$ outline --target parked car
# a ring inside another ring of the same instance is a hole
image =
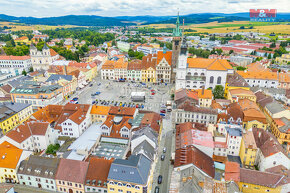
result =
[[[161,155],[161,161],[164,161],[165,157],[165,155]]]
[[[144,107],[144,105],[141,105],[142,110]]]
[[[92,104],[95,104],[96,102],[97,101],[92,101]]]
[[[154,91],[153,93],[152,91],[151,95],[155,95]]]
[[[161,108],[166,108],[166,106],[167,105],[163,104],[162,103]]]
[[[95,95],[97,95],[101,94],[101,92],[96,92]]]
[[[94,85],[92,84],[88,85],[91,87]]]
[[[166,147],[163,148],[163,153],[166,153]]]
[[[164,113],[160,113],[160,117],[161,116],[165,117],[166,115]]]
[[[166,110],[165,109],[161,109],[160,112],[161,113],[166,113]]]
[[[99,86],[102,84],[100,83],[96,84]]]
[[[162,175],[159,175],[158,178],[158,184],[161,184],[162,182]]]
[[[77,102],[76,100],[75,104],[79,104],[78,100]]]
[[[78,100],[78,97],[75,97],[71,100],[76,101]]]
[[[159,189],[160,190],[158,186],[156,186],[154,192],[155,193],[159,193]]]

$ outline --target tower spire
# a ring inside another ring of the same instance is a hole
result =
[[[177,37],[181,37],[182,33],[180,27],[179,14],[179,10],[178,13],[176,23],[176,27],[177,28],[173,29],[173,36]]]

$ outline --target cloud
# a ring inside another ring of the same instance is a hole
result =
[[[209,0],[200,1],[202,0],[144,0],[140,1],[134,0],[8,0],[0,0],[0,13],[16,16],[26,16],[43,17],[69,15],[91,15],[93,14],[103,16],[114,16],[127,15],[131,16],[140,15],[176,15],[178,9],[181,15],[195,13],[215,13],[219,12],[223,13],[248,12],[250,8],[256,9],[261,8],[268,8],[277,9],[278,12],[289,12],[290,6],[288,0],[277,0],[274,4],[272,0],[217,0],[213,1]]]

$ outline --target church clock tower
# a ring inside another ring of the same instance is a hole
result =
[[[180,28],[179,16],[179,12],[178,14],[176,24],[176,28],[174,29],[173,30],[172,48],[172,61],[173,67],[174,69],[177,65],[178,59],[180,53],[180,49],[182,36],[182,32]]]

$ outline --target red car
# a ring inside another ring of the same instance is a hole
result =
[[[166,110],[162,109],[161,111],[160,109],[160,113],[166,113]]]
[[[152,91],[151,95],[155,95],[154,91],[153,93]]]
[[[152,92],[156,92],[153,88],[151,91]]]

